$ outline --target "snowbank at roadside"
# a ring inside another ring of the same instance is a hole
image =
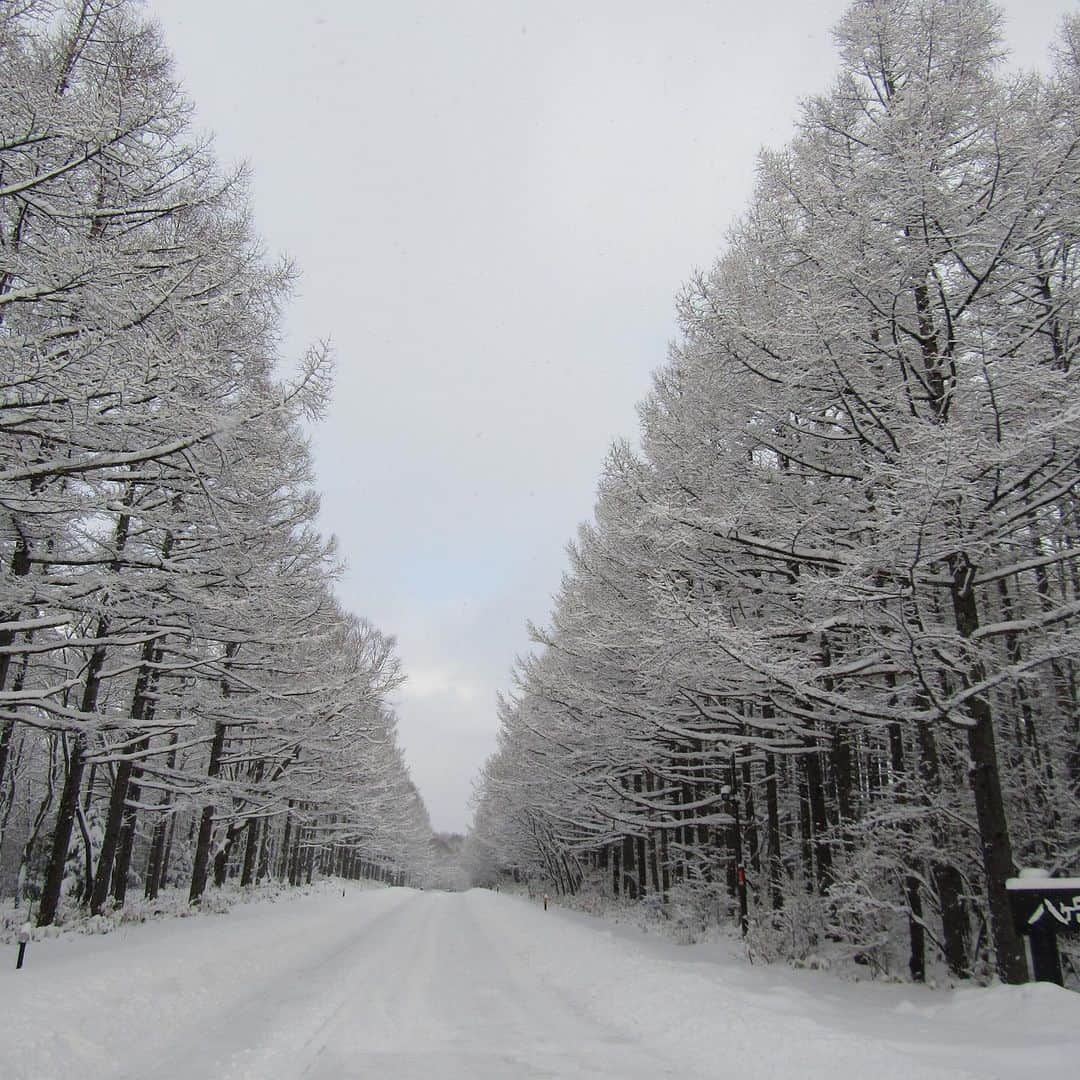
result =
[[[293,887],[272,881],[253,887],[242,888],[236,884],[207,891],[199,905],[191,906],[186,889],[164,889],[153,901],[140,897],[130,899],[120,908],[109,907],[101,915],[92,915],[84,908],[66,903],[62,904],[55,925],[32,929],[32,941],[40,941],[72,935],[95,935],[111,933],[123,927],[168,918],[183,918],[225,914],[237,905],[261,901],[271,902],[297,895],[304,896],[342,890],[344,883],[339,879],[320,879],[309,885]],[[34,907],[26,904],[17,907],[8,899],[0,902],[0,945],[12,944],[18,940],[19,931],[33,915]],[[386,888],[383,884],[366,881],[351,881],[346,884],[350,890]]]
[[[1049,985],[969,987],[946,991],[906,984],[850,981],[829,972],[750,964],[737,938],[682,946],[624,920],[551,906],[546,914],[538,902],[513,896],[538,930],[516,959],[544,979],[570,981],[585,991],[599,1021],[629,1023],[653,1042],[671,1046],[674,1054],[692,1052],[701,1066],[719,1062],[718,1075],[805,1077],[830,1076],[833,1080],[902,1078],[914,1059],[950,1077],[967,1076],[1005,1080],[1072,1080],[1080,1066],[1080,994]],[[488,905],[494,932],[508,916],[504,905]],[[557,919],[567,932],[556,935],[540,934],[543,919]],[[866,1044],[882,1049],[875,1069],[867,1069]],[[819,1062],[832,1060],[833,1072],[825,1072]]]

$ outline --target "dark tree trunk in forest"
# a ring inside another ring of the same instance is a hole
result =
[[[904,894],[908,910],[909,948],[909,972],[914,983],[925,983],[926,964],[925,945],[925,931],[923,923],[923,912],[919,880],[911,875],[904,875]]]
[[[10,748],[15,726],[14,721],[0,721],[0,791],[2,791],[7,770],[7,765],[10,755]],[[0,680],[0,689],[4,688],[3,682]]]
[[[126,751],[124,756],[117,762],[103,837],[90,899],[90,909],[95,914],[99,914],[107,899],[118,848],[122,851],[126,850],[126,859],[119,860],[125,863],[116,876],[118,881],[121,874],[125,879],[130,865],[131,845],[122,843],[121,837],[129,821],[133,832],[134,810],[127,806],[129,793],[133,801],[138,799],[138,788],[131,789],[131,780],[137,766]],[[137,687],[131,712],[134,719],[142,719],[147,684],[141,680]],[[129,748],[130,752],[139,753],[148,747],[150,737],[143,735]],[[124,889],[120,889],[119,903],[123,902]]]
[[[141,795],[140,784],[143,773],[141,768],[136,764],[133,768],[128,787],[128,797],[125,803],[113,877],[112,889],[114,902],[117,907],[122,907],[125,901],[129,875],[134,849],[136,830],[137,811],[136,807]],[[139,745],[139,749],[146,749],[150,738],[144,736]]]
[[[0,722],[0,805],[3,809],[0,819],[0,847],[2,845],[10,813],[14,805],[16,779],[12,776],[9,791],[5,794],[5,777],[15,730],[15,721]],[[12,681],[11,690],[16,693],[24,688],[29,661],[29,654],[24,654]],[[32,641],[32,634],[26,633],[27,642]],[[0,680],[0,690],[5,688],[4,682]],[[50,748],[50,761],[54,755],[54,751]],[[50,791],[55,786],[50,783]]]
[[[166,835],[170,834],[175,822],[175,815],[159,815],[153,831],[145,878],[145,894],[148,899],[156,899],[161,885],[166,864]],[[167,762],[167,767],[170,771],[175,767],[177,735],[173,734],[170,738],[170,746]],[[163,793],[158,806],[162,811],[169,806],[169,795]]]
[[[832,881],[832,854],[830,845],[826,835],[828,830],[828,820],[823,782],[821,754],[816,748],[812,753],[803,756],[807,788],[807,794],[812,821],[815,874],[814,879],[818,895],[825,896]]]
[[[189,898],[189,903],[198,903],[205,889],[208,871],[215,807],[211,802],[203,810],[200,818],[199,831],[193,863],[192,877]],[[226,736],[227,724],[219,720],[215,725],[207,771],[208,780],[215,780],[220,774]],[[221,680],[221,693],[223,701],[227,701],[231,695],[231,687],[228,674],[231,664],[239,649],[239,642],[229,642],[225,647]]]
[[[637,888],[636,878],[634,874],[635,864],[635,848],[633,836],[624,836],[622,843],[622,856],[621,861],[622,881],[626,892],[630,899],[635,900],[640,898]]]
[[[854,786],[852,754],[850,736],[843,726],[838,726],[833,733],[829,751],[829,761],[832,783],[835,790],[840,840],[845,844],[847,839],[846,826],[854,820],[853,790]],[[834,643],[827,634],[821,634],[822,659],[825,666],[830,667],[834,659]],[[834,679],[827,675],[823,680],[824,688],[831,693],[835,688]],[[829,864],[831,870],[831,852]]]
[[[193,863],[192,876],[189,894],[189,903],[198,903],[205,890],[207,879],[215,808],[212,803],[202,809],[199,824],[199,829]],[[226,732],[226,725],[218,721],[215,727],[207,773],[208,778],[213,779],[219,775],[221,759],[223,754]]]
[[[136,832],[137,808],[141,793],[140,788],[143,770],[137,762],[131,761],[116,853],[116,863],[112,877],[114,903],[119,907],[125,902]],[[134,724],[151,724],[156,710],[154,696],[159,680],[160,665],[165,651],[157,640],[146,644],[132,702],[131,715]],[[151,735],[144,733],[134,745],[134,754],[139,757],[149,748]],[[171,537],[167,537],[163,549],[163,557],[168,558],[172,545]],[[170,762],[175,755],[174,750],[170,755]]]
[[[660,835],[660,860],[661,878],[664,902],[668,901],[672,882],[670,866],[669,849],[669,843],[670,829],[662,829]]]
[[[90,897],[90,909],[93,914],[100,914],[108,896],[113,864],[120,834],[123,815],[133,763],[126,757],[117,763],[106,819],[105,828]]]
[[[272,829],[270,819],[264,819],[260,832],[260,840],[258,861],[255,880],[257,885],[268,877],[271,857],[271,851],[270,846]]]
[[[756,875],[761,870],[757,819],[756,817],[752,778],[752,769],[750,761],[746,760],[742,765],[742,786],[744,798],[745,811],[744,820],[746,844],[749,855],[749,864]]]
[[[72,739],[68,756],[66,775],[53,834],[51,854],[39,907],[37,923],[38,927],[50,925],[54,922],[58,908],[85,763],[86,750],[85,737],[77,733]]]
[[[741,839],[737,808],[738,790],[736,784],[736,766],[733,754],[728,769],[727,794],[723,804],[724,811],[732,820],[725,830],[727,854],[725,862],[725,875],[728,894],[734,899],[737,894],[737,868],[741,863]]]
[[[251,818],[246,825],[246,837],[244,858],[241,879],[241,886],[246,887],[253,884],[259,844],[264,818]]]
[[[289,863],[289,870],[288,879],[290,886],[295,887],[300,883],[300,875],[301,855],[306,828],[301,825],[295,832],[295,837]]]
[[[638,879],[638,897],[646,896],[648,890],[647,875],[647,865],[646,842],[645,838],[642,834],[636,838],[636,864]],[[642,775],[638,774],[633,777],[633,789],[636,794],[641,794],[643,785]]]
[[[168,881],[168,875],[177,827],[178,816],[174,814],[170,819],[167,832],[161,867],[159,874],[159,886],[163,886]]]
[[[226,883],[232,850],[236,840],[245,829],[247,825],[233,822],[227,828],[225,837],[213,860],[214,878],[215,887],[221,888]]]
[[[85,786],[82,807],[84,813],[89,812],[94,799],[94,792],[97,782],[98,764],[96,760],[90,763],[90,765]]]
[[[54,800],[55,795],[57,764],[57,740],[55,736],[50,738],[49,759],[46,775],[46,790],[35,815],[29,832],[22,847],[17,873],[14,898],[16,909],[21,902],[38,839]]]
[[[74,822],[79,809],[78,801],[88,749],[85,735],[77,732],[71,741],[67,773],[53,836],[52,849],[39,909],[38,926],[50,925],[54,920],[57,912]],[[100,687],[100,677],[106,654],[105,648],[99,645],[92,653],[86,673],[80,711],[87,715],[95,713]],[[100,639],[108,635],[108,619],[103,615],[99,620],[96,637]]]
[[[838,815],[842,836],[845,831],[845,827],[855,819],[854,794],[854,765],[850,735],[840,727],[834,734],[830,755],[830,764],[836,790]]]
[[[10,572],[13,578],[26,576],[31,568],[29,544],[16,526],[17,535],[11,559]],[[18,635],[7,628],[0,630],[0,690],[7,690],[7,681],[14,654],[8,651]],[[7,770],[10,753],[11,740],[15,721],[3,721],[0,725],[0,787],[2,787]],[[14,621],[18,616],[16,612],[5,612],[0,620],[4,622]]]
[[[926,960],[925,955],[925,932],[922,920],[923,912],[920,881],[913,873],[905,872],[903,879],[903,891],[908,914],[909,950],[909,971],[914,982],[920,983],[925,981]],[[891,723],[888,729],[891,768],[900,789],[898,800],[902,804],[910,798],[907,788],[907,771],[904,751],[902,730],[899,723]],[[911,821],[904,821],[900,827],[903,834],[909,837],[912,833],[913,827]]]
[[[769,876],[771,907],[775,912],[783,908],[783,888],[784,876],[782,856],[778,801],[778,789],[775,760],[773,754],[765,754],[766,784],[767,836],[768,844]]]
[[[1026,981],[1028,972],[1024,949],[1013,923],[1005,881],[1015,874],[1011,842],[1001,786],[994,735],[993,718],[988,698],[981,693],[968,697],[967,710],[973,725],[968,728],[968,746],[972,764],[971,781],[979,827],[983,867],[998,976],[1003,982],[1015,984]],[[974,567],[964,558],[953,559],[951,595],[957,629],[964,640],[970,640],[980,626],[973,585]],[[970,684],[979,684],[983,678],[982,664],[976,661],[964,678]]]
[[[975,799],[990,917],[990,926],[995,952],[997,973],[1002,982],[1016,984],[1027,982],[1028,973],[1024,947],[1015,931],[1005,882],[1015,871],[997,764],[993,730],[989,707],[973,701],[969,706],[970,712],[983,714],[968,731],[968,745],[973,765],[971,779]]]
[[[959,978],[966,978],[970,972],[968,945],[970,922],[966,903],[963,877],[955,866],[941,859],[932,859],[930,869],[931,877],[940,902],[945,958],[951,973]],[[936,740],[928,721],[920,720],[915,723],[919,749],[919,771],[930,794],[939,793],[941,788],[940,764]],[[931,804],[928,802],[932,840],[936,851],[945,852],[950,849],[949,838]]]
[[[792,770],[796,777],[798,795],[800,852],[803,868],[806,891],[812,893],[814,888],[813,832],[811,818],[809,787],[804,759],[798,756],[792,763]]]
[[[84,886],[80,901],[84,906],[88,901],[94,878],[94,857],[93,842],[86,816],[86,810],[76,800],[75,809],[75,816],[83,843],[84,865]],[[91,768],[91,778],[94,770]]]
[[[293,800],[289,800],[284,825],[280,853],[280,861],[277,876],[279,880],[285,881],[289,864],[292,823]]]
[[[160,888],[161,874],[163,861],[167,823],[166,818],[160,818],[154,825],[145,873],[144,894],[147,899],[152,900],[156,899]]]
[[[644,836],[640,836],[636,838],[636,863],[638,878],[638,896],[646,896],[648,888],[647,881],[646,848],[646,842]]]

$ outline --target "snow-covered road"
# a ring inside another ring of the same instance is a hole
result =
[[[825,975],[755,967],[725,957],[723,947],[680,948],[582,916],[487,892],[450,894],[388,889],[319,894],[235,908],[228,916],[157,922],[97,938],[70,938],[33,944],[27,969],[0,971],[0,1075],[8,1080],[55,1077],[204,1078],[483,1078],[578,1077],[661,1078],[901,1078],[1074,1077],[1080,1061],[1080,996],[1044,986],[939,994],[907,987],[846,984]]]

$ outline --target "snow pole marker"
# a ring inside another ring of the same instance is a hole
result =
[[[18,933],[18,952],[16,966],[16,970],[22,969],[28,944],[31,938],[31,926],[29,922],[25,922]]]
[[[736,876],[740,914],[739,921],[742,937],[746,938],[748,931],[748,911],[747,878],[745,866],[740,864],[736,866]]]

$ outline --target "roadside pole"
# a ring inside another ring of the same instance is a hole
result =
[[[742,832],[739,806],[736,790],[736,763],[734,753],[731,759],[730,785],[725,785],[720,792],[726,799],[726,811],[732,818],[731,843],[732,849],[730,855],[733,860],[736,890],[739,907],[739,924],[742,937],[746,937],[748,932],[748,901],[746,872],[743,857]]]
[[[22,969],[26,953],[31,936],[31,925],[28,921],[21,928],[18,935],[18,950],[16,966],[16,970]]]

